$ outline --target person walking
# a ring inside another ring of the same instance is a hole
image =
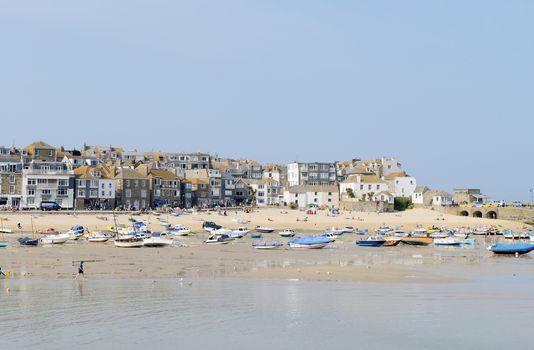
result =
[[[78,267],[78,272],[75,278],[76,280],[80,275],[82,278],[86,278],[84,276],[84,261],[80,261]]]

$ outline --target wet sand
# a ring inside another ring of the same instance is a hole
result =
[[[380,214],[344,213],[334,218],[322,213],[308,217],[308,222],[299,221],[307,215],[296,210],[281,215],[279,209],[264,209],[250,214],[232,213],[228,216],[197,214],[180,217],[161,216],[172,224],[184,224],[195,232],[189,236],[176,238],[174,246],[165,248],[140,248],[134,249],[116,248],[111,241],[103,244],[89,243],[84,240],[70,241],[65,244],[46,247],[22,247],[15,241],[22,233],[5,234],[10,243],[9,248],[0,250],[0,267],[11,272],[13,278],[71,278],[77,273],[73,262],[81,260],[96,260],[85,264],[87,278],[185,278],[229,276],[251,278],[392,283],[444,283],[469,281],[471,276],[512,273],[534,276],[531,270],[532,261],[528,256],[517,258],[497,257],[483,248],[498,238],[476,236],[480,244],[470,248],[424,247],[399,246],[395,247],[369,248],[357,247],[354,242],[363,237],[352,234],[345,234],[329,247],[321,250],[291,250],[286,246],[279,250],[258,251],[251,247],[252,239],[248,236],[225,245],[207,245],[202,243],[209,235],[201,229],[202,219],[216,222],[230,228],[246,225],[250,230],[257,225],[265,225],[281,229],[289,227],[297,229],[300,234],[319,231],[332,226],[349,226],[372,229],[385,225],[410,230],[418,224],[455,227],[459,226],[498,225],[517,230],[523,228],[521,223],[459,217],[443,215],[429,210],[413,210],[400,214]],[[37,229],[50,226],[63,231],[76,224],[87,226],[90,230],[103,229],[113,224],[113,220],[104,221],[97,219],[95,214],[61,215],[46,213],[33,221]],[[0,214],[10,218],[7,227],[21,221],[24,229],[31,218],[29,214]],[[149,221],[154,231],[159,229],[157,219],[153,216],[144,215],[136,218]],[[128,215],[119,215],[116,220],[121,224],[128,224]],[[231,219],[244,218],[252,221],[245,225],[238,224]],[[274,232],[263,237],[286,241]],[[364,221],[352,220],[352,216],[360,216]]]

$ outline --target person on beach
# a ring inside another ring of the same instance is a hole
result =
[[[22,230],[22,227],[21,223],[18,223],[17,226],[19,230]]]
[[[6,275],[2,270],[0,266],[0,268],[0,276],[6,277]]]
[[[83,267],[84,262],[82,261],[80,261],[78,267],[78,272],[75,278],[76,280],[79,276],[83,276],[81,277],[84,278],[84,265]]]

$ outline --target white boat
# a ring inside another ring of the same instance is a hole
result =
[[[228,229],[221,228],[216,230],[211,231],[211,234],[214,235],[226,235],[230,236],[231,235],[233,231]]]
[[[70,237],[70,235],[66,233],[61,233],[59,234],[54,234],[46,235],[40,238],[40,243],[43,244],[62,244],[68,241]]]
[[[331,232],[326,232],[328,233],[324,233],[323,236],[329,238],[331,243],[335,242],[335,241],[339,235],[337,235]]]
[[[210,235],[206,241],[204,241],[204,243],[213,245],[216,244],[227,244],[234,239],[227,234],[218,234],[212,233],[214,234],[210,234]]]
[[[99,232],[94,232],[86,238],[88,242],[95,243],[102,243],[106,242],[113,237],[113,235],[105,233]]]
[[[114,244],[116,247],[125,248],[138,248],[143,246],[144,245],[143,240],[142,238],[134,236],[129,236],[128,238],[124,237],[125,238],[119,238],[115,239]]]
[[[458,246],[464,242],[464,239],[459,237],[447,237],[443,238],[434,238],[433,243],[438,246]]]
[[[436,238],[446,238],[450,236],[451,232],[449,231],[436,231],[429,234],[429,237]]]
[[[230,235],[230,237],[235,238],[241,238],[248,234],[249,230],[248,231],[246,227],[240,227],[237,229],[232,231]]]
[[[5,228],[1,228],[0,231],[0,233],[5,233],[9,234],[13,232],[11,231],[13,230]]]
[[[260,233],[271,233],[276,229],[268,227],[256,226],[255,230]]]
[[[286,229],[282,231],[278,234],[282,237],[294,237],[296,233],[294,230],[290,229]]]
[[[162,233],[156,234],[156,233],[143,240],[143,245],[149,247],[163,247],[168,246],[173,244],[173,240],[172,239],[168,237],[166,233]]]
[[[166,232],[170,235],[179,236],[186,236],[190,234],[191,232],[191,230],[184,226],[180,225],[175,225],[175,226],[171,228]]]
[[[330,233],[337,236],[343,235],[346,231],[345,229],[338,229],[335,227],[333,227],[330,229],[325,230],[324,234]]]

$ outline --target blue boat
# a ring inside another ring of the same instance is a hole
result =
[[[39,240],[38,239],[34,239],[27,237],[22,237],[17,239],[17,241],[22,245],[32,246],[36,246],[39,244]]]
[[[303,237],[297,237],[292,239],[288,241],[288,245],[293,248],[319,249],[324,247],[331,242],[330,238],[323,236],[305,236]]]
[[[371,236],[368,238],[369,239],[356,241],[356,245],[366,247],[380,247],[384,245],[386,241],[383,237]]]
[[[534,250],[534,244],[494,244],[487,249],[491,250],[493,253],[498,254],[520,254],[518,255],[526,254]]]
[[[260,233],[251,233],[250,236],[252,238],[262,238],[262,234]]]

